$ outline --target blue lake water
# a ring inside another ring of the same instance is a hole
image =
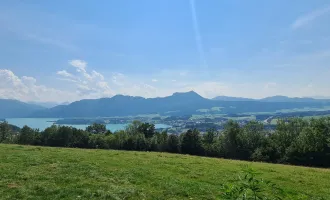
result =
[[[41,131],[52,125],[54,121],[58,120],[58,118],[7,118],[6,121],[10,124],[16,125],[17,126],[21,128],[25,125],[26,125],[32,128],[41,130]],[[119,130],[123,130],[128,125],[126,124],[106,124],[106,128],[111,131],[113,132]],[[67,124],[64,126],[71,126],[80,129],[84,129],[89,125],[77,125]],[[155,128],[169,128],[170,126],[163,124],[155,124]]]

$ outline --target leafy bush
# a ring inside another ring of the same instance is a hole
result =
[[[223,185],[222,190],[223,190],[222,197],[223,199],[234,200],[280,200],[285,196],[283,191],[279,188],[272,182],[257,178],[260,173],[257,172],[253,169],[248,167],[243,170],[244,174],[243,176],[239,176],[237,180],[233,183]]]

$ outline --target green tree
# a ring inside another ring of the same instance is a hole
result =
[[[252,158],[252,154],[254,153],[257,148],[263,146],[267,133],[264,129],[264,127],[262,123],[255,121],[251,121],[241,128],[241,131],[239,131],[238,140],[238,150],[237,148],[238,153],[237,157],[240,159],[249,160]]]
[[[147,148],[151,151],[158,151],[163,152],[167,151],[167,145],[168,135],[166,131],[164,131],[160,133],[156,132],[151,138],[148,138],[149,148]]]
[[[167,150],[167,146],[168,136],[167,131],[163,131],[159,134],[158,135],[158,147],[159,151],[164,152]]]
[[[65,126],[61,126],[57,129],[59,130],[53,136],[52,140],[55,146],[60,146],[69,147],[73,136],[73,132],[72,127]]]
[[[241,129],[238,123],[232,120],[230,120],[225,124],[223,132],[222,131],[223,136],[222,143],[223,141],[223,146],[225,150],[225,157],[232,158],[238,158],[239,156],[239,137],[241,130]]]
[[[277,150],[276,161],[279,162],[286,162],[287,158],[286,156],[287,150],[287,149],[296,139],[305,127],[308,127],[309,125],[308,121],[300,118],[292,118],[290,119],[282,119],[277,121],[276,131],[271,136],[273,144],[276,148]]]
[[[125,130],[129,135],[135,135],[141,133],[139,129],[140,125],[141,127],[142,122],[135,120],[130,124],[128,125],[127,126]]]
[[[89,136],[88,146],[89,148],[102,149],[108,149],[109,146],[108,145],[105,139],[106,139],[104,134],[92,134],[90,135]]]
[[[155,125],[153,124],[145,123],[141,123],[137,128],[139,133],[141,133],[145,135],[145,138],[150,138],[156,133],[155,129]]]
[[[116,144],[117,142],[114,134],[108,134],[108,135],[106,134],[104,138],[106,144],[109,149],[117,149],[117,144]]]
[[[158,140],[160,133],[157,133],[152,136],[154,137],[148,138],[149,143],[148,147],[149,145],[148,150],[151,151],[160,151],[159,142]]]
[[[200,132],[196,129],[192,130],[189,130],[183,135],[181,145],[181,152],[185,154],[198,155],[204,154],[203,153],[202,143],[201,139]]]
[[[42,139],[45,143],[44,142],[45,145],[63,147],[70,147],[73,136],[73,129],[72,127],[64,126],[56,126],[54,125],[44,130]]]
[[[215,142],[216,138],[218,135],[217,131],[214,129],[209,129],[206,131],[207,132],[203,134],[203,143],[206,144],[213,144]]]
[[[134,150],[142,151],[146,151],[148,148],[148,144],[144,134],[138,134],[132,137],[134,137]]]
[[[10,128],[7,122],[6,121],[4,122],[0,122],[0,142],[4,142],[10,135]]]
[[[18,143],[21,144],[30,144],[30,145],[38,143],[35,140],[37,135],[37,131],[25,125],[21,130],[19,135],[18,138]]]
[[[217,143],[219,135],[217,131],[214,129],[208,129],[207,132],[204,133],[202,137],[202,142],[205,156],[218,156],[219,150],[219,144]]]
[[[179,139],[179,137],[178,136],[174,134],[170,134],[167,139],[167,151],[173,153],[178,153],[180,148]]]
[[[101,133],[105,133],[107,132],[106,127],[106,125],[105,124],[101,124],[93,123],[93,124],[87,127],[86,130],[87,132],[96,134]]]
[[[41,135],[41,140],[43,145],[48,146],[52,146],[56,145],[54,143],[54,138],[57,133],[58,129],[58,126],[54,125],[53,125],[49,127],[44,130]]]
[[[329,135],[330,125],[329,121],[325,118],[321,118],[319,119],[314,119],[310,120],[310,125],[304,128],[292,144],[288,147],[286,157],[289,162],[295,164],[313,166],[330,166]]]
[[[118,131],[117,130],[114,134],[114,141],[111,147],[109,148],[118,149],[125,149],[125,146],[127,141],[129,137],[129,135],[126,131],[122,130]]]
[[[70,138],[69,139],[69,144],[67,144],[71,147],[87,148],[88,146],[89,136],[88,132],[79,129],[73,128],[72,129],[72,134]]]

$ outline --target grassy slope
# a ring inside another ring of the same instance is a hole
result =
[[[262,177],[275,182],[289,194],[291,199],[299,194],[304,194],[330,199],[330,170],[259,163],[251,163],[240,161],[199,157],[164,153],[136,152],[101,150],[90,150],[38,147],[0,144],[0,199],[104,199],[213,199],[219,199],[221,184],[233,180],[244,165],[251,164],[253,168],[262,173]]]

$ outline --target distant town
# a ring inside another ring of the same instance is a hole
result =
[[[122,117],[100,118],[82,118],[60,119],[52,122],[55,124],[62,125],[81,125],[97,123],[100,124],[128,124],[136,120],[138,121],[150,123],[155,124],[161,124],[169,126],[165,128],[158,128],[161,130],[167,130],[168,133],[179,134],[189,129],[193,129],[195,128],[202,132],[204,132],[210,129],[221,130],[223,129],[223,125],[229,120],[234,120],[238,122],[242,126],[246,124],[250,121],[256,119],[250,116],[246,117],[235,117],[237,118],[229,117],[214,117],[212,118],[208,117],[187,115],[188,116],[136,116]],[[268,123],[265,123],[265,126],[271,128],[275,126]]]

